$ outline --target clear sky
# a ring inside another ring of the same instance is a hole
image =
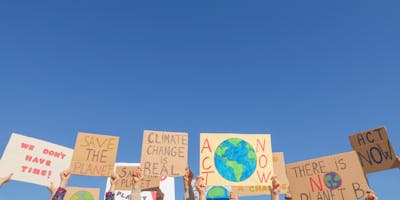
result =
[[[120,135],[118,162],[139,162],[143,129],[189,132],[189,163],[196,175],[199,171],[199,132],[272,133],[273,151],[284,151],[287,163],[294,162],[352,150],[347,135],[385,125],[396,151],[400,153],[400,78],[400,18],[400,1],[350,1],[346,0],[328,1],[211,0],[195,1],[30,1],[8,0],[0,2],[0,154],[5,147],[11,132],[17,132],[73,148],[77,131]],[[380,198],[386,200],[398,200],[400,170],[394,169],[368,175],[369,182]],[[14,181],[0,189],[0,199],[44,199],[48,198],[47,188]],[[106,178],[85,178],[73,176],[69,185],[105,188]],[[177,199],[182,199],[182,181],[180,177],[176,181]]]

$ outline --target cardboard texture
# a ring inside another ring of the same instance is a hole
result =
[[[213,134],[215,133],[208,134],[202,133],[200,136],[200,175],[205,178],[206,185],[211,186],[247,186],[262,185],[266,186],[271,185],[270,179],[273,174],[273,167],[271,145],[271,139],[269,134]]]
[[[164,200],[175,200],[175,183],[174,178],[170,177],[162,176],[162,177],[158,179],[159,181],[158,182],[160,189],[164,194]],[[121,190],[115,189],[115,200],[129,200],[130,192],[131,194],[131,190],[130,188],[127,190]],[[141,194],[142,199],[151,200],[153,200],[153,196],[157,194],[152,191],[142,191]],[[140,165],[140,163],[116,163],[115,166],[115,170],[119,167],[136,167]],[[142,181],[142,186],[140,186],[144,189],[152,189],[151,183],[145,183],[148,181],[144,180],[146,181]],[[106,185],[106,190],[107,192],[110,186],[109,179],[108,177]],[[126,182],[130,180],[129,179],[124,178]],[[123,177],[126,177],[128,175],[123,175]],[[130,169],[125,169],[128,170],[132,170]],[[154,200],[156,200],[155,197]]]
[[[98,188],[89,188],[71,187],[67,187],[66,190],[67,191],[65,195],[64,200],[99,200],[100,189]]]
[[[169,132],[153,131],[145,130],[143,135],[143,139],[141,157],[141,166],[145,175],[160,176],[167,176],[172,177],[183,176],[188,162],[188,133],[173,132]]]
[[[284,153],[282,152],[273,152],[272,154],[273,158],[273,162],[274,174],[275,175],[277,176],[281,186],[280,189],[280,193],[283,194],[287,193],[289,182],[286,175],[285,162],[284,157]],[[269,195],[270,193],[269,188],[266,186],[260,185],[258,186],[238,186],[232,187],[232,191],[234,191],[236,195],[241,196],[252,196],[265,195]]]
[[[82,175],[89,176],[108,176],[112,175],[116,159],[119,141],[119,137],[113,136],[94,134],[89,133],[79,132],[76,140],[74,153],[72,159],[70,169],[72,174]]]
[[[303,200],[326,199],[347,199],[351,200],[365,198],[366,192],[369,188],[356,152],[352,151],[353,152],[342,153],[295,163],[286,165],[286,171],[290,184],[290,193],[292,194],[293,200]]]
[[[366,131],[349,136],[350,142],[353,148],[357,153],[359,157],[360,161],[365,173],[377,172],[397,167],[396,155],[395,151],[392,146],[388,137],[387,132],[385,127],[381,127]]]
[[[133,178],[133,174],[138,166],[116,166],[116,170],[115,171],[118,175],[121,178],[116,182],[115,186],[115,190],[131,190],[132,186]],[[157,176],[153,176],[145,175],[143,180],[140,182],[142,183],[141,188],[144,189],[159,187],[161,177]]]
[[[11,179],[40,185],[47,186],[52,182],[56,185],[58,185],[60,181],[59,175],[61,171],[64,171],[70,164],[72,156],[73,150],[56,144],[34,138],[14,133],[13,132],[2,156],[2,161],[0,169],[0,175],[1,177],[9,175],[10,173],[14,173]]]

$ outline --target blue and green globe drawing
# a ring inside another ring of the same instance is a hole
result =
[[[229,200],[230,196],[229,192],[225,187],[219,186],[214,186],[209,189],[206,195],[207,200]]]
[[[214,162],[217,170],[222,177],[230,181],[235,182],[240,182],[245,180],[249,178],[254,172],[256,168],[257,160],[256,154],[252,146],[244,140],[237,138],[231,138],[224,141],[217,147],[214,157]]]
[[[340,187],[342,183],[342,180],[340,176],[335,172],[331,172],[326,174],[325,173],[324,179],[325,185],[330,189],[335,189]]]
[[[85,191],[80,191],[75,193],[71,196],[70,200],[94,200],[94,199],[93,195],[89,192]]]

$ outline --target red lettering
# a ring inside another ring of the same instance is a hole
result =
[[[30,150],[34,150],[34,148],[35,146],[24,143],[21,143],[21,148]]]
[[[205,165],[205,161],[209,159],[211,157],[208,156],[206,157],[202,160],[202,167],[204,170],[208,170],[212,167],[211,166],[210,164],[207,168]]]
[[[258,170],[257,173],[259,180],[260,183],[267,183],[270,178],[271,174],[271,170],[268,174],[266,178],[264,172],[263,172],[261,177]]]
[[[204,171],[206,172],[202,172],[202,174],[206,174],[205,181],[205,185],[207,185],[208,178],[208,174],[216,172],[214,171]]]
[[[203,144],[201,151],[202,154],[204,149],[208,149],[210,153],[212,152],[208,139],[209,138],[206,138]]]
[[[257,139],[256,147],[256,151],[258,154],[259,150],[259,146],[261,148],[262,152],[265,152],[265,143],[266,143],[265,139],[263,139],[263,143],[262,145],[260,139]]]
[[[313,180],[311,176],[309,179],[309,181],[313,192],[315,191],[314,188],[314,184],[320,192],[321,191],[323,190],[322,185],[321,179],[319,174],[318,176],[317,174],[319,185],[318,184],[318,183]]]
[[[266,168],[268,163],[268,157],[267,159],[266,155],[261,155],[258,160],[258,161],[260,168]],[[263,161],[265,162],[262,162]]]

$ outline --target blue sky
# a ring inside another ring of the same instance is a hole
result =
[[[225,0],[185,1],[21,1],[0,1],[0,154],[5,147],[11,132],[17,132],[73,148],[77,131],[119,135],[121,139],[117,161],[125,162],[139,162],[142,134],[145,129],[189,132],[189,162],[195,173],[199,172],[199,132],[272,133],[273,151],[284,151],[287,163],[294,162],[351,150],[347,135],[386,124],[395,150],[400,153],[400,106],[400,78],[399,1],[393,1],[277,1],[256,0],[248,1]],[[398,184],[399,170],[395,169],[368,175],[369,183],[381,199],[390,200],[398,198]],[[47,199],[47,188],[13,181],[0,190],[0,199],[8,199],[18,193],[18,199]],[[73,177],[69,185],[95,187],[105,187],[106,178]],[[177,179],[177,199],[182,197],[182,179]]]

